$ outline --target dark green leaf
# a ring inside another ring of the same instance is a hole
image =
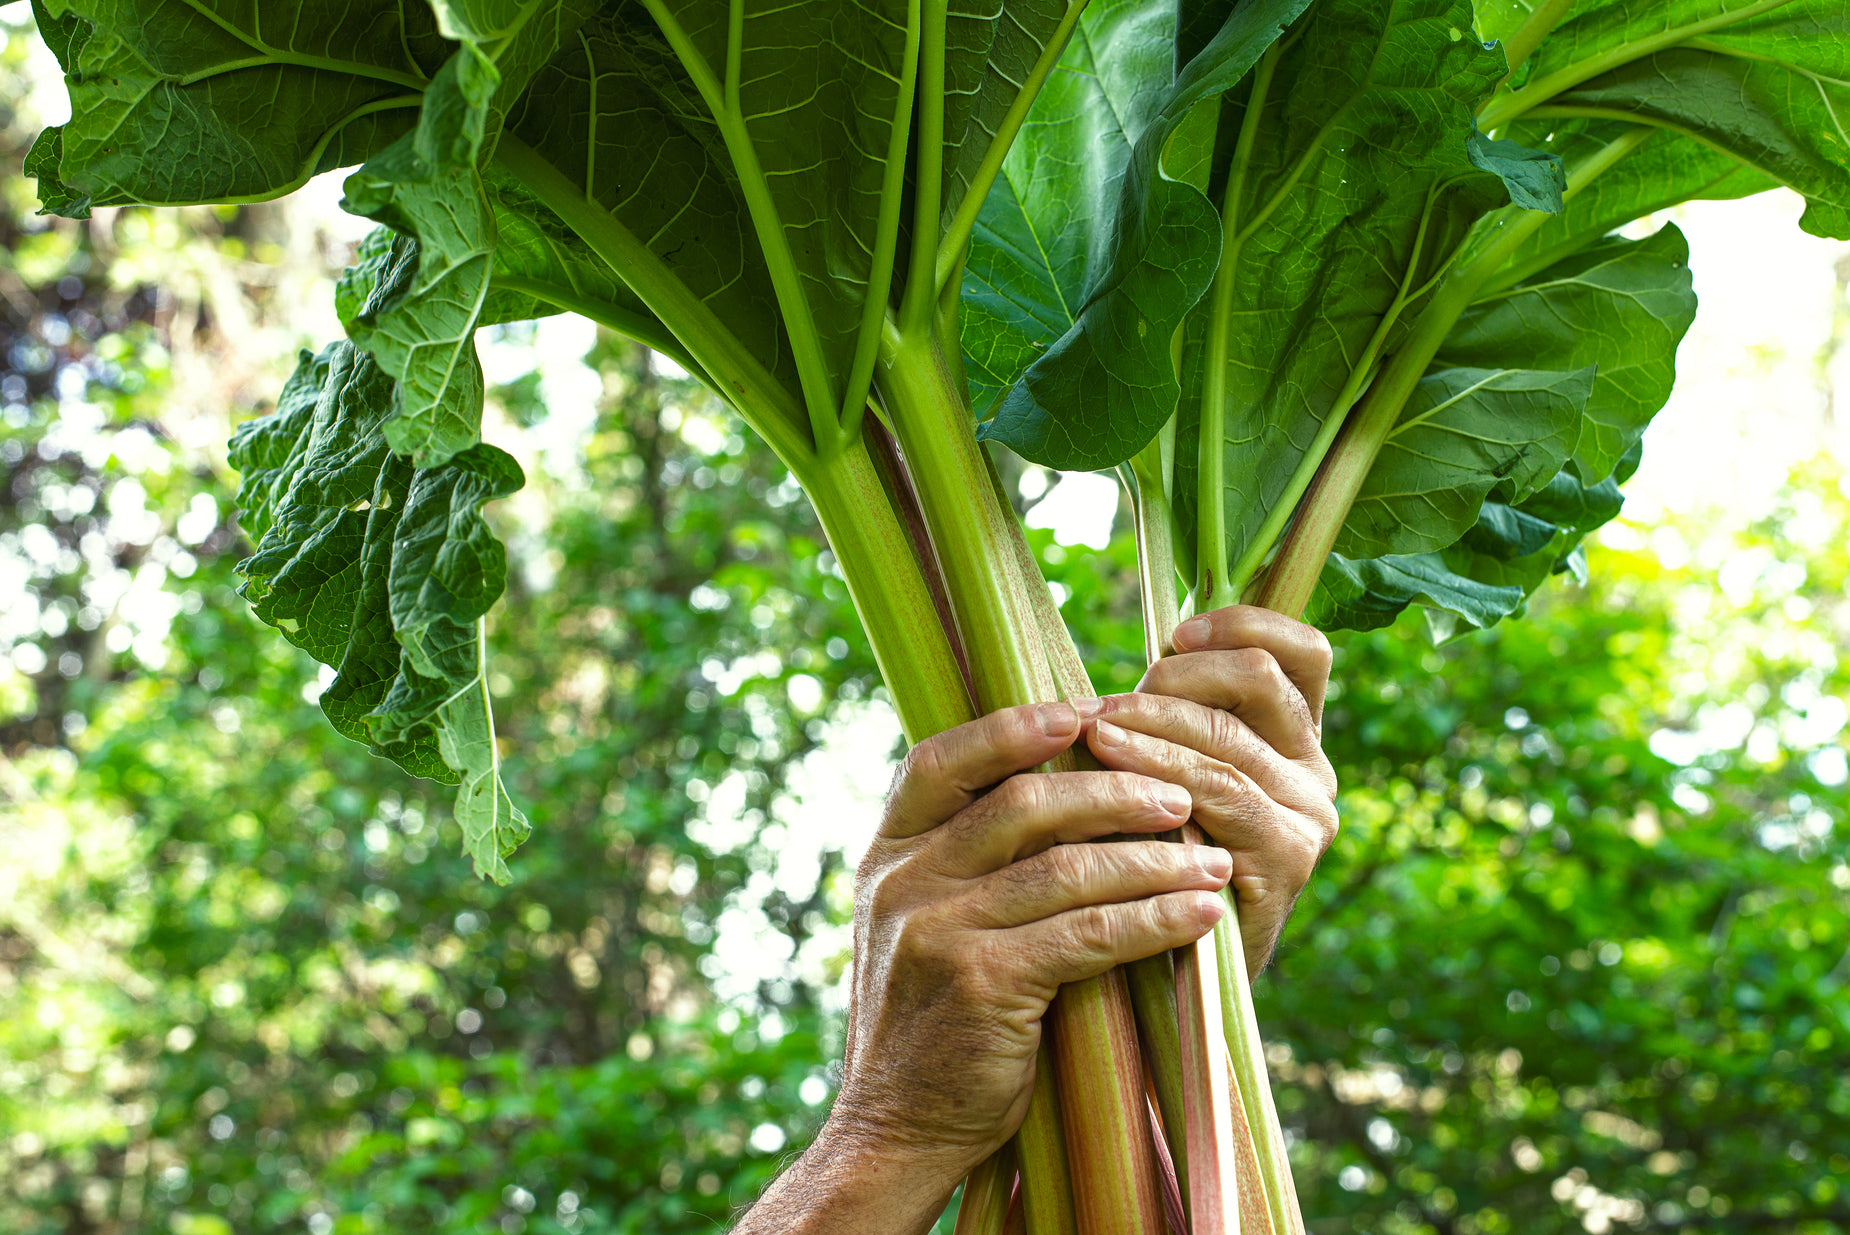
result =
[[[419,467],[439,464],[478,441],[484,396],[483,379],[474,344],[494,269],[495,223],[479,173],[468,163],[426,178],[412,137],[404,138],[347,180],[345,208],[387,224],[406,239],[393,242],[372,238],[341,296],[347,330],[397,381],[397,411],[384,430],[394,449],[414,456]]]
[[[482,649],[482,622],[505,582],[505,557],[479,515],[481,503],[519,488],[520,470],[502,451],[477,444],[437,468],[417,469],[389,447],[385,430],[394,405],[392,379],[366,354],[344,340],[302,360],[273,413],[239,426],[230,461],[245,475],[239,500],[259,547],[239,568],[256,615],[338,672],[320,702],[336,729],[417,774],[462,785],[456,813],[478,872],[505,882],[505,855],[525,836],[525,822],[500,786]]]
[[[1542,89],[1554,74],[1614,67],[1549,97],[1545,105],[1556,112],[1636,119],[1691,134],[1804,194],[1809,204],[1801,226],[1818,236],[1850,237],[1850,141],[1846,137],[1846,117],[1850,117],[1850,10],[1837,0],[1792,0],[1778,5],[1744,0],[1670,0],[1647,6],[1608,4],[1562,25],[1538,50],[1528,89]],[[1635,55],[1676,33],[1686,34],[1680,43],[1642,56]]]
[[[1625,224],[1692,199],[1730,199],[1778,187],[1778,181],[1693,138],[1664,130],[1653,133],[1643,146],[1581,190],[1518,251],[1513,260],[1511,282],[1527,276],[1592,243]],[[1631,127],[1624,122],[1607,120],[1536,120],[1519,122],[1511,128],[1525,143],[1560,154],[1569,164],[1581,160]]]
[[[1524,597],[1523,588],[1482,583],[1453,572],[1438,553],[1353,560],[1332,553],[1304,619],[1324,629],[1374,629],[1391,623],[1409,604],[1417,603],[1456,616],[1474,628],[1488,627],[1515,610]]]
[[[1636,470],[1642,450],[1634,443],[1611,474],[1597,484],[1585,484],[1571,462],[1540,489],[1516,505],[1486,501],[1475,523],[1458,541],[1439,552],[1353,560],[1332,553],[1306,618],[1322,625],[1367,629],[1386,624],[1411,603],[1425,606],[1434,636],[1442,640],[1464,630],[1482,628],[1521,610],[1528,597],[1552,576],[1569,571],[1584,580],[1584,557],[1579,546],[1586,534],[1618,515],[1622,502],[1618,486]]]
[[[958,212],[1002,122],[1021,86],[1051,40],[1068,7],[1067,0],[1007,0],[1003,3],[948,5],[946,47],[944,186],[941,226]]]
[[[979,216],[963,280],[962,339],[974,408],[980,420],[991,414],[996,400],[1047,350],[1071,330],[1085,304],[1086,291],[1101,278],[1109,258],[1111,219],[1133,142],[1157,106],[1168,79],[1174,9],[1148,0],[1108,0],[1088,6],[1058,68],[1044,86]]]
[[[1305,0],[1265,0],[1240,6],[1164,95],[1112,85],[1141,63],[1136,82],[1160,81],[1174,53],[1173,12],[1165,7],[1125,5],[1102,11],[1096,29],[1083,25],[1068,67],[1083,80],[1067,98],[1044,96],[1035,109],[1057,125],[1037,134],[1039,145],[1020,144],[1009,169],[1022,224],[1005,217],[991,224],[997,236],[1019,230],[1062,235],[1077,230],[1086,239],[1083,290],[1074,286],[1075,260],[1063,272],[1016,244],[1003,251],[1012,261],[985,262],[981,278],[1014,308],[1014,317],[973,317],[965,346],[992,363],[1000,355],[1027,356],[1007,326],[1041,320],[1050,308],[1036,292],[1057,283],[1069,325],[1011,386],[982,432],[1039,463],[1062,468],[1100,468],[1122,461],[1141,448],[1173,413],[1179,390],[1171,344],[1175,331],[1212,282],[1219,250],[1219,215],[1202,191],[1162,167],[1167,146],[1198,106],[1232,89],[1306,6]],[[1112,130],[1123,148],[1092,138],[1091,130]],[[1075,164],[1073,150],[1087,150],[1092,165]],[[992,380],[1012,378],[986,365],[981,371]],[[1078,230],[1070,222],[1075,213],[1086,217]]]
[[[1387,6],[1367,0],[1329,0],[1311,9],[1281,56],[1273,89],[1264,101],[1234,215],[1236,232],[1247,233],[1234,259],[1228,322],[1232,342],[1223,372],[1223,493],[1201,497],[1223,502],[1230,557],[1237,560],[1254,538],[1311,445],[1405,279],[1416,285],[1501,189],[1470,166],[1465,149],[1475,110],[1505,72],[1503,56],[1468,37],[1473,13],[1463,0],[1406,0]],[[1182,537],[1193,537],[1205,372],[1190,371],[1178,412],[1177,487]],[[1208,307],[1189,320],[1189,355],[1202,355]]]
[[[800,399],[795,368],[768,272],[732,168],[714,122],[672,52],[644,14],[630,6],[622,6],[587,22],[574,42],[539,70],[529,91],[509,113],[508,129],[535,149],[648,246],[690,291],[702,299],[751,356]]]

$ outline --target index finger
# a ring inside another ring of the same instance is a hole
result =
[[[1270,653],[1306,702],[1315,721],[1320,727],[1332,656],[1330,641],[1315,627],[1273,611],[1250,605],[1231,605],[1193,617],[1177,626],[1171,639],[1176,652],[1256,647]]]
[[[928,832],[971,804],[981,792],[1018,772],[1032,768],[1071,746],[1080,731],[1080,714],[1071,703],[1058,702],[1001,709],[923,740],[910,750],[897,770],[878,835],[902,840]]]

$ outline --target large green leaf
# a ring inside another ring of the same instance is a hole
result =
[[[800,360],[807,347],[801,336],[813,331],[837,407],[860,340],[869,295],[885,305],[884,287],[892,272],[873,269],[881,230],[898,228],[900,201],[885,188],[907,58],[909,15],[906,0],[855,0],[848,4],[739,5],[713,0],[659,0],[661,15],[678,26],[686,39],[677,49],[684,74],[704,97],[708,111],[731,114],[749,138],[749,160],[729,145],[730,169],[745,194],[763,193],[775,214],[775,229],[761,212],[755,216],[760,242],[768,251],[786,245],[800,286],[779,288],[780,304]],[[736,81],[736,97],[715,98],[721,84]]]
[[[953,3],[947,6],[946,38],[944,179],[940,226],[947,224],[962,204],[996,138],[1001,121],[1053,37],[1068,8],[1068,0],[992,0],[988,3]]]
[[[1100,23],[1099,38],[1083,24],[1071,70],[1097,83],[1069,100],[1043,97],[1049,119],[1069,129],[1050,128],[1034,149],[1022,142],[1010,176],[1020,220],[1006,218],[1007,198],[997,208],[996,230],[1083,231],[1088,242],[1083,294],[1074,295],[1075,262],[1037,267],[1020,244],[997,250],[1015,260],[986,262],[986,284],[1007,298],[1009,288],[1025,290],[1010,319],[975,318],[965,336],[986,353],[985,376],[1015,379],[982,432],[1043,465],[1093,469],[1121,462],[1142,447],[1173,413],[1180,392],[1171,346],[1175,331],[1212,282],[1220,250],[1219,214],[1202,190],[1163,161],[1173,138],[1193,118],[1212,118],[1220,96],[1235,86],[1307,5],[1308,0],[1266,0],[1240,6],[1161,97],[1134,85],[1161,80],[1175,53],[1174,17],[1168,7],[1121,5],[1115,27]],[[1025,340],[1046,347],[1017,379],[992,367],[998,356],[1030,359],[1019,334],[1006,329],[1027,317],[1038,324],[1047,308],[1040,292],[1050,283],[1058,286],[1069,323],[1057,341]],[[1118,126],[1111,139],[1086,141],[1069,126],[1101,123],[1105,107]],[[1086,223],[1073,230],[1068,219],[1095,202]],[[1074,148],[1087,150],[1090,165],[1075,165]],[[1135,82],[1110,90],[1131,69]]]
[[[1694,315],[1697,304],[1688,267],[1688,244],[1678,228],[1667,225],[1649,238],[1634,241],[1613,237],[1551,266],[1516,287],[1493,294],[1467,310],[1444,343],[1437,364],[1486,368],[1517,366],[1562,370],[1594,366],[1598,373],[1572,453],[1581,475],[1605,477],[1667,401],[1674,381],[1675,352]]]
[[[979,216],[963,278],[962,341],[974,408],[979,418],[989,415],[995,400],[1043,354],[1071,330],[1110,260],[1112,218],[1133,143],[1161,103],[1171,70],[1174,6],[1142,0],[1094,0],[1030,113]]]
[[[231,461],[245,476],[239,500],[248,529],[260,537],[256,552],[238,566],[255,614],[338,673],[320,700],[335,728],[417,774],[461,785],[456,815],[478,872],[505,882],[505,855],[526,836],[527,825],[500,785],[482,647],[482,622],[505,582],[505,557],[478,513],[483,502],[513,492],[523,482],[517,465],[499,449],[479,443],[436,468],[416,469],[386,442],[385,427],[394,405],[392,379],[366,354],[345,340],[301,361],[273,413],[242,424],[233,442]]]
[[[579,26],[602,6],[601,0],[428,0],[443,34],[465,45],[450,62],[469,75],[481,75],[481,67],[490,70],[492,90],[462,93],[446,105],[449,115],[436,117],[429,101],[419,126],[434,133],[465,135],[473,139],[463,150],[451,146],[457,161],[477,153],[483,140],[498,132],[508,107],[524,93],[536,72],[572,38]]]
[[[483,382],[473,333],[482,324],[497,264],[497,215],[480,167],[509,103],[564,40],[572,38],[592,6],[588,0],[473,0],[469,3],[437,5],[444,33],[464,42],[432,80],[415,130],[370,160],[346,182],[344,208],[388,225],[403,238],[392,247],[370,242],[340,299],[344,326],[397,381],[398,411],[385,428],[389,443],[423,468],[441,463],[477,441],[484,398]]]
[[[92,206],[126,203],[173,204],[267,199],[288,192],[317,172],[360,162],[412,128],[428,80],[449,53],[425,4],[330,4],[316,0],[38,0],[36,11],[66,71],[72,106],[71,121],[41,135],[34,154],[46,209],[82,218]]]
[[[1510,275],[1499,282],[1513,283],[1592,243],[1625,224],[1689,200],[1735,198],[1777,187],[1779,182],[1727,154],[1687,136],[1662,129],[1652,134],[1642,147],[1583,188],[1557,216],[1547,221],[1513,256]],[[1612,120],[1537,120],[1519,122],[1510,128],[1523,142],[1555,153],[1576,164],[1632,126]]]
[[[1350,557],[1418,553],[1444,548],[1459,538],[1477,519],[1485,498],[1495,491],[1511,501],[1521,501],[1561,468],[1579,433],[1582,413],[1593,385],[1594,369],[1590,367],[1569,371],[1454,368],[1432,373],[1421,381],[1371,469],[1340,533],[1336,551]]]
[[[1222,502],[1231,558],[1238,559],[1280,498],[1405,281],[1416,282],[1456,241],[1460,228],[1504,195],[1496,181],[1472,168],[1465,150],[1477,104],[1488,96],[1505,70],[1502,54],[1471,39],[1472,9],[1460,0],[1327,0],[1310,11],[1279,60],[1274,87],[1262,103],[1250,159],[1241,167],[1241,198],[1232,211],[1238,248],[1233,257],[1227,327],[1232,341],[1219,376],[1225,384],[1220,451],[1226,487],[1200,500]],[[1195,534],[1200,429],[1208,375],[1189,372],[1178,414],[1177,491],[1184,542]],[[1189,322],[1188,350],[1198,356],[1212,305],[1204,305]]]
[[[1438,552],[1352,561],[1332,553],[1304,619],[1323,629],[1372,629],[1387,625],[1413,603],[1457,617],[1473,628],[1485,628],[1513,612],[1522,602],[1525,593],[1519,586],[1485,583],[1452,571]]]

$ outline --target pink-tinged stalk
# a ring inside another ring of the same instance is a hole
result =
[[[953,1235],[1004,1235],[1007,1213],[1016,1180],[1016,1156],[1012,1142],[1005,1145],[971,1172],[966,1180]]]
[[[1024,1188],[1021,1180],[1018,1175],[1010,1200],[1003,1228],[1003,1235],[1028,1235],[1028,1227],[1026,1215]]]
[[[1174,952],[1179,1035],[1188,1160],[1190,1164],[1189,1214],[1191,1235],[1238,1235],[1242,1228],[1236,1215],[1241,1193],[1232,1158],[1234,1101],[1229,1084],[1230,1066],[1226,1055],[1215,941],[1212,933]],[[1208,843],[1200,828],[1191,823],[1184,827],[1184,843],[1194,845]]]
[[[1238,1235],[1280,1235],[1252,1128],[1250,1124],[1237,1070],[1229,1057],[1225,1072],[1230,1093],[1232,1140],[1226,1151],[1239,1189],[1239,1203],[1236,1210]],[[1295,1193],[1288,1174],[1284,1183],[1291,1191],[1291,1212],[1297,1212]],[[1301,1225],[1290,1229],[1302,1232]]]
[[[1170,1235],[1189,1235],[1189,1227],[1184,1200],[1173,1161],[1165,1138],[1163,1124],[1152,1095],[1146,1092],[1146,1099],[1153,1145],[1157,1158],[1164,1209]]]
[[[1156,1178],[1157,1168],[1149,1131],[1127,981],[1121,968],[1095,978],[1063,987],[1053,1005],[1059,1085],[1079,1235],[1163,1235],[1163,1209]]]

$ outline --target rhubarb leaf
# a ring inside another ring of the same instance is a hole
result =
[[[1514,255],[1508,282],[1514,282],[1593,242],[1625,224],[1689,200],[1737,198],[1777,187],[1780,182],[1697,140],[1662,129],[1650,135],[1643,146],[1583,188]],[[1632,127],[1612,120],[1521,121],[1511,128],[1524,142],[1557,153],[1569,163],[1576,163]]]
[[[1068,8],[1068,0],[1011,0],[1003,4],[949,3],[946,21],[946,42],[944,180],[940,227],[945,226],[960,208],[995,140],[999,127],[1024,82],[1051,41]]]
[[[1571,461],[1544,486],[1517,505],[1486,501],[1473,526],[1456,542],[1440,551],[1354,560],[1332,553],[1305,618],[1327,628],[1367,629],[1387,624],[1412,603],[1425,608],[1432,633],[1442,640],[1471,629],[1480,629],[1519,612],[1529,597],[1552,576],[1568,572],[1584,580],[1584,556],[1579,545],[1587,534],[1617,516],[1623,502],[1619,486],[1634,473],[1642,453],[1636,444],[1622,457],[1613,473],[1596,484],[1586,484]]]
[[[1132,145],[1158,106],[1171,69],[1174,6],[1140,0],[1095,0],[1082,16],[1055,72],[1042,89],[978,217],[963,278],[962,340],[973,405],[979,420],[989,416],[1002,393],[1072,328],[1109,260],[1110,231]]]
[[[1520,586],[1485,583],[1454,572],[1438,552],[1353,560],[1334,553],[1328,558],[1317,590],[1305,613],[1305,620],[1321,628],[1366,630],[1388,625],[1412,603],[1454,615],[1472,628],[1485,628],[1516,610],[1525,596]]]
[[[521,139],[583,191],[586,197],[647,245],[681,283],[710,309],[749,355],[801,402],[795,367],[768,270],[740,189],[714,122],[669,46],[639,7],[626,5],[600,14],[580,28],[575,39],[537,72],[529,90],[509,112],[505,130]]]
[[[407,137],[347,179],[345,208],[385,223],[416,244],[369,242],[355,273],[345,277],[341,303],[349,336],[368,350],[397,381],[397,408],[384,430],[393,449],[413,456],[418,467],[438,465],[478,441],[485,386],[474,342],[494,270],[495,220],[479,175],[469,164],[429,177],[420,167],[412,138]]]
[[[463,786],[456,809],[477,872],[506,881],[505,856],[527,831],[500,784],[483,661],[481,622],[505,585],[505,556],[478,513],[482,502],[513,492],[523,482],[517,464],[493,446],[476,445],[437,468],[417,469],[386,442],[386,426],[395,405],[392,379],[367,354],[345,340],[302,359],[273,412],[239,426],[230,460],[245,476],[238,499],[246,529],[259,538],[256,552],[237,567],[246,580],[241,589],[257,616],[338,673],[319,699],[334,728],[416,774]]]
[[[1101,468],[1121,462],[1142,447],[1173,413],[1180,391],[1170,343],[1184,317],[1210,287],[1220,249],[1219,217],[1210,199],[1163,162],[1171,140],[1202,104],[1232,89],[1307,5],[1307,0],[1264,0],[1240,6],[1164,94],[1153,99],[1146,88],[1111,91],[1112,83],[1141,60],[1136,82],[1160,81],[1176,53],[1172,10],[1124,6],[1112,11],[1129,19],[1116,27],[1083,28],[1070,69],[1081,77],[1080,96],[1061,107],[1043,94],[1049,118],[1111,131],[1108,142],[1053,128],[1036,135],[1044,140],[1011,161],[1011,185],[1020,217],[991,220],[993,239],[1026,231],[1065,237],[1078,230],[1086,243],[1083,285],[1074,286],[1072,261],[1066,279],[1019,242],[994,248],[1014,261],[983,266],[984,281],[1007,298],[1009,289],[1060,285],[1059,311],[1069,319],[1057,340],[1025,340],[1046,348],[1023,372],[1011,369],[1034,354],[990,319],[975,319],[965,335],[984,356],[979,371],[995,382],[1012,381],[981,433],[1037,462],[1059,468]],[[1043,297],[1002,320],[1045,322],[1051,315]],[[1093,163],[1075,165],[1071,151],[1089,150]],[[1096,203],[1076,229],[1070,215]],[[999,215],[1007,215],[1011,199],[994,197]]]
[[[261,200],[287,193],[318,172],[359,163],[413,127],[427,81],[450,53],[425,5],[330,5],[313,0],[248,3],[207,0],[185,5],[159,0],[40,0],[35,9],[66,72],[73,112],[56,139],[40,138],[39,168],[54,172],[61,191],[42,200],[47,210],[84,218],[91,207],[126,203],[169,204]],[[56,141],[56,168],[48,166]]]
[[[1467,154],[1472,164],[1479,169],[1498,176],[1508,190],[1511,202],[1518,207],[1558,214],[1564,207],[1563,195],[1566,185],[1564,162],[1558,154],[1529,148],[1515,141],[1489,138],[1474,131],[1467,143]]]

